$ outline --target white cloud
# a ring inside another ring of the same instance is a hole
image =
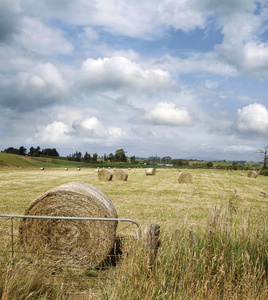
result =
[[[267,109],[264,105],[256,103],[255,103],[238,110],[238,116],[237,127],[240,132],[247,133],[252,133],[268,135],[268,113]]]
[[[235,67],[241,74],[249,74],[252,76],[262,79],[268,79],[268,46],[267,42],[262,42],[260,38],[261,34],[267,29],[266,23],[268,8],[264,6],[266,1],[259,2],[258,5],[263,5],[261,14],[257,14],[253,13],[256,8],[256,1],[252,0],[242,1],[233,1],[238,5],[232,10],[219,10],[219,19],[222,26],[222,32],[224,36],[223,42],[215,47],[215,50],[220,54],[220,58],[225,61],[230,65]]]
[[[112,126],[108,127],[103,124],[95,117],[87,117],[82,119],[74,121],[72,126],[73,130],[71,134],[75,136],[84,138],[103,139],[118,138],[123,136],[124,134],[123,130],[121,128]]]
[[[62,122],[54,121],[53,123],[49,124],[46,126],[39,126],[37,127],[38,131],[39,132],[34,135],[34,139],[30,138],[27,140],[32,143],[36,143],[36,141],[39,141],[39,143],[46,144],[46,143],[50,144],[57,143],[55,144],[70,142],[70,137],[68,134],[69,130],[68,126],[64,123]]]
[[[72,126],[74,131],[73,134],[77,136],[88,138],[107,138],[110,136],[108,128],[101,123],[96,117],[92,117],[90,118],[88,117],[81,120],[76,120],[74,121]]]
[[[67,85],[56,67],[49,63],[44,64],[39,64],[34,68],[28,72],[19,72],[16,76],[0,81],[0,104],[15,110],[22,111],[31,111],[43,107],[52,105],[62,101],[68,99],[69,93]]]
[[[86,89],[100,89],[104,90],[111,89],[138,89],[136,90],[145,89],[162,89],[166,90],[175,89],[179,89],[178,85],[173,81],[169,72],[159,69],[144,69],[138,64],[124,57],[114,57],[112,58],[100,58],[96,60],[90,58],[83,62],[81,69],[81,77],[76,83],[77,86]]]
[[[112,138],[119,138],[125,135],[124,131],[121,128],[117,127],[108,127],[109,133]]]
[[[186,107],[177,108],[175,104],[173,103],[159,102],[154,108],[144,115],[141,119],[147,123],[155,125],[167,125],[172,126],[185,125],[189,125],[193,122],[193,118],[188,111]]]
[[[191,73],[206,72],[219,75],[237,76],[238,74],[237,70],[230,64],[229,66],[225,61],[219,60],[219,56],[212,52],[209,52],[204,54],[200,53],[188,53],[186,57],[187,58],[173,57],[169,55],[165,55],[162,57],[157,59],[153,59],[152,64],[157,67],[172,72],[187,74]]]
[[[13,36],[14,38],[19,45],[24,48],[33,53],[37,52],[36,53],[44,55],[69,54],[73,51],[73,46],[63,37],[63,33],[60,29],[56,28],[51,28],[43,24],[39,20],[25,17],[21,22],[21,29],[19,33]]]
[[[159,14],[160,20],[163,24],[174,27],[176,30],[180,29],[187,32],[196,28],[197,27],[204,28],[207,18],[211,13],[203,7],[203,8],[194,1],[180,0],[165,0],[160,4],[159,8]]]

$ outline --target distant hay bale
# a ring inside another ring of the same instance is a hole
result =
[[[113,180],[121,181],[125,181],[128,179],[128,175],[127,172],[123,171],[125,170],[118,169],[114,171],[113,176]]]
[[[77,171],[80,171],[82,169],[78,168],[77,167]]]
[[[156,171],[156,168],[148,168],[145,170],[146,174],[147,175],[155,175]]]
[[[41,166],[40,170],[44,170],[43,166],[42,168]]]
[[[45,263],[52,264],[56,266],[63,265],[73,267],[96,267],[105,259],[110,252],[113,246],[116,233],[117,221],[96,221],[37,219],[25,218],[21,223],[19,228],[21,243],[26,253],[30,253],[32,257],[35,255],[41,256]],[[110,218],[118,218],[117,213],[110,199],[104,192],[89,184],[82,182],[71,182],[55,188],[47,192],[32,202],[23,215],[44,216],[79,217]]]
[[[183,172],[179,174],[179,179],[178,177],[179,183],[192,183],[193,179],[193,177],[191,173],[187,172]]]
[[[249,171],[248,173],[248,177],[251,178],[256,178],[257,176],[257,172],[255,171]]]
[[[68,171],[68,168],[65,168],[65,171]]]
[[[99,180],[106,181],[112,180],[113,176],[113,174],[110,170],[106,169],[103,169],[98,172],[98,176]]]

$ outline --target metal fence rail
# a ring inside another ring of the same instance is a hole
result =
[[[67,273],[62,272],[58,273],[57,270],[54,275],[63,278],[63,281],[69,280],[70,270],[71,268],[74,281],[78,281],[77,290],[74,292],[81,292],[81,286],[84,285],[84,281],[87,281],[86,286],[87,288],[96,286],[96,277],[106,280],[109,280],[109,276],[105,271],[91,277],[81,275],[81,269],[90,270],[89,266],[85,264],[77,268],[75,267],[71,265],[61,266],[58,262],[58,257],[64,257],[70,254],[67,248],[66,251],[56,247],[57,251],[45,248],[37,252],[25,250],[21,242],[22,235],[19,230],[20,223],[18,219],[26,219],[61,220],[61,222],[71,222],[75,221],[88,222],[108,222],[115,221],[119,223],[125,223],[129,224],[122,228],[122,224],[120,224],[120,237],[118,237],[118,230],[115,239],[113,236],[114,245],[119,245],[116,241],[116,239],[122,239],[127,243],[130,239],[138,241],[138,245],[140,245],[141,237],[141,228],[138,222],[130,219],[120,218],[98,218],[76,217],[44,216],[18,215],[0,214],[0,253],[2,253],[0,260],[0,269],[4,269],[11,265],[11,266],[18,262],[23,262],[26,268],[44,268],[48,266],[47,262],[53,255],[52,264],[52,268],[54,262],[53,260],[55,256],[55,269],[64,267]],[[45,240],[54,244],[53,246],[61,239],[67,241],[70,239],[74,249],[78,238],[79,239],[89,239],[85,236],[79,236],[61,235],[53,236],[53,229],[51,235],[52,236],[42,236],[34,231],[30,232],[29,237],[37,242]],[[100,267],[94,268],[94,272],[100,270],[106,270],[114,266],[111,262],[118,258],[117,253],[113,252],[108,255],[106,263]],[[134,237],[121,235],[127,230],[133,230],[132,224],[136,229],[134,233]],[[100,235],[97,239],[96,243],[101,245],[101,240],[105,238]],[[76,257],[80,255],[79,250],[78,246],[74,256]],[[90,255],[98,255],[98,248],[95,253]],[[81,261],[85,254],[81,252]],[[90,279],[92,283],[88,283]],[[79,271],[74,271],[75,268]]]

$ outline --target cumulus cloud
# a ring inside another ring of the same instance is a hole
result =
[[[252,133],[259,134],[267,136],[268,134],[268,112],[267,108],[263,105],[261,104],[255,103],[238,110],[237,116],[238,118],[237,123],[237,127],[240,132],[245,133]]]
[[[68,135],[69,129],[67,125],[65,123],[57,121],[54,121],[54,122],[45,126],[38,126],[37,128],[38,132],[34,135],[34,139],[30,138],[29,137],[29,142],[36,143],[37,140],[43,144],[47,143],[50,144],[55,144],[69,142],[70,140],[70,136]]]
[[[103,124],[95,117],[86,117],[86,118],[74,121],[72,127],[73,131],[70,133],[73,135],[84,138],[102,139],[117,138],[123,136],[123,132],[121,128],[115,127],[107,127]]]
[[[38,64],[35,68],[31,70],[31,73],[25,72],[20,72],[14,77],[2,80],[0,83],[0,105],[19,111],[31,111],[60,102],[68,96],[68,89],[66,84],[57,68],[53,65],[49,63],[44,64]]]
[[[186,125],[190,125],[193,121],[193,117],[188,111],[186,107],[177,108],[175,104],[173,103],[160,102],[152,109],[141,118],[141,120],[147,123],[155,125],[166,125],[171,126]]]
[[[187,32],[197,27],[204,28],[206,20],[211,13],[207,10],[205,6],[200,6],[196,1],[192,1],[178,0],[174,1],[164,1],[159,5],[159,9],[160,19],[163,24],[174,27],[176,29],[180,29]]]
[[[72,52],[73,48],[72,44],[63,37],[63,33],[60,29],[56,28],[52,28],[45,25],[39,21],[40,20],[25,17],[21,21],[23,28],[19,34],[15,35],[14,39],[20,44],[20,46],[25,48],[34,53],[35,52],[39,54],[46,55],[65,54],[69,54]]]
[[[81,69],[81,75],[79,79],[76,83],[77,86],[84,89],[122,89],[122,88],[138,90],[145,89],[162,89],[166,90],[171,89],[179,89],[178,85],[172,80],[170,73],[161,69],[144,69],[138,64],[124,57],[114,57],[110,58],[99,59],[95,60],[90,58],[83,62]]]
[[[188,74],[192,73],[205,72],[220,75],[236,76],[239,74],[236,68],[230,64],[228,64],[224,61],[220,60],[217,54],[213,52],[206,53],[188,53],[186,57],[184,58],[177,57],[173,57],[169,55],[164,55],[163,57],[153,60],[153,65],[157,67],[161,68],[170,72],[176,72]]]
[[[225,9],[219,10],[220,21],[222,28],[222,32],[224,36],[223,42],[215,47],[215,50],[219,52],[220,58],[230,65],[234,66],[241,74],[249,74],[261,79],[268,79],[268,46],[267,42],[262,42],[260,38],[261,34],[267,29],[265,23],[267,19],[267,8],[264,3],[259,2],[258,5],[263,8],[263,13],[259,14],[255,14],[254,12],[257,8],[256,1],[252,0],[248,0],[246,1],[234,1],[233,10]]]

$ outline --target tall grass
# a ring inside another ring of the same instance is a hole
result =
[[[268,229],[265,221],[262,227],[257,230],[249,224],[247,219],[242,227],[238,230],[234,223],[236,222],[232,209],[228,206],[216,208],[210,213],[206,230],[197,230],[194,235],[194,244],[189,237],[189,231],[181,227],[179,241],[175,245],[173,238],[164,232],[161,239],[161,246],[152,265],[145,245],[138,249],[133,248],[128,250],[131,254],[127,257],[115,277],[113,284],[107,290],[106,299],[210,299],[268,299],[267,283],[268,261]]]
[[[4,270],[0,269],[0,300],[10,300],[43,299],[49,299],[54,300],[67,299],[67,295],[60,289],[60,284],[52,281],[51,274],[52,270],[48,268],[41,270],[38,267],[34,268],[33,266],[30,268],[25,267],[25,264],[18,263],[14,265],[6,265]]]
[[[268,184],[267,178],[263,176],[253,179],[241,176],[241,172],[209,171],[199,170],[193,171],[194,183],[190,185],[178,183],[178,172],[174,170],[158,170],[155,176],[146,176],[143,169],[130,170],[128,181],[100,181],[94,169],[83,168],[78,173],[75,167],[67,172],[60,168],[42,171],[33,169],[13,168],[8,169],[0,168],[1,179],[0,210],[2,214],[22,214],[31,202],[45,192],[64,183],[75,181],[82,181],[90,183],[107,193],[117,210],[119,217],[136,220],[143,228],[150,223],[156,223],[161,225],[161,245],[155,260],[150,262],[145,245],[138,248],[134,245],[124,246],[124,258],[117,267],[111,270],[111,285],[108,280],[103,281],[104,298],[109,299],[239,299],[268,299],[267,290],[267,248],[267,199],[260,194],[267,192]],[[49,270],[25,269],[20,262],[11,267],[0,264],[0,299],[64,299],[65,295],[59,287],[66,279],[58,277],[59,284],[49,280]],[[174,245],[174,228],[180,228],[179,241]],[[4,248],[2,234],[6,231],[2,224],[0,228],[0,248]],[[191,246],[189,230],[194,231],[194,242]],[[102,299],[98,289],[91,292],[97,293],[96,299]],[[1,260],[5,265],[5,260],[1,252]],[[78,287],[74,291],[81,292]]]

